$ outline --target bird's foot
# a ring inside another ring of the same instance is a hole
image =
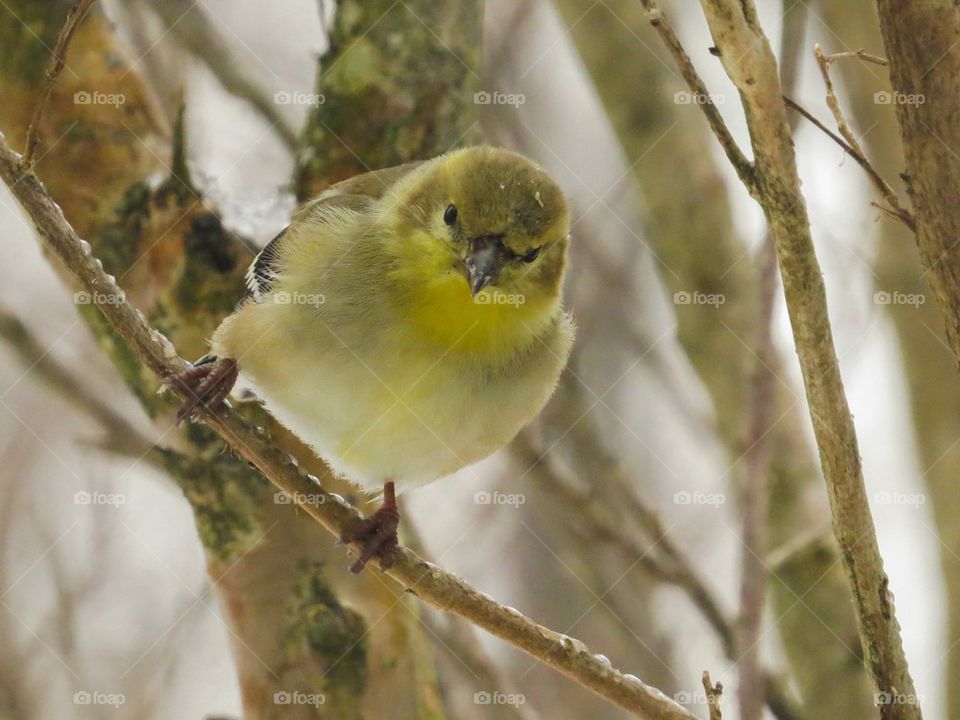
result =
[[[177,424],[188,418],[192,417],[202,408],[211,411],[216,410],[229,395],[237,379],[239,371],[237,363],[233,358],[203,358],[203,360],[181,372],[166,379],[163,383],[168,386],[175,386],[189,394],[189,399],[178,409],[176,419]]]
[[[382,571],[388,569],[394,564],[399,546],[397,532],[400,518],[398,506],[396,502],[394,483],[389,481],[384,487],[384,498],[382,506],[369,517],[358,520],[341,535],[341,542],[361,544],[361,554],[357,561],[350,567],[350,571],[355,574],[362,572],[368,561],[375,557],[379,557]]]

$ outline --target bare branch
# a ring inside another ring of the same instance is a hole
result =
[[[888,62],[885,58],[868,53],[863,49],[859,49],[855,51],[833,53],[825,56],[828,64],[832,64],[836,60],[840,59],[855,58],[859,59],[863,61],[883,66],[887,66]]]
[[[889,200],[888,192],[893,193],[886,182],[866,157],[848,144],[846,140],[836,134],[809,112],[796,102],[787,96],[782,96],[786,106],[796,111],[813,124],[844,150],[863,169],[874,186]],[[915,221],[911,213],[900,206],[898,199],[894,192],[893,196],[897,209],[888,208],[872,202],[871,204],[907,226],[911,231],[915,231]]]
[[[864,160],[863,165],[871,179],[885,199],[897,214],[909,219],[908,226],[915,231],[915,224],[908,211],[902,208],[896,193],[866,159],[866,155],[859,141],[848,125],[836,96],[828,68],[836,55],[826,56],[818,43],[814,48],[814,52],[824,83],[826,91],[826,102],[834,117],[839,131],[852,149]]]
[[[702,683],[706,694],[709,711],[709,720],[722,720],[722,714],[720,706],[720,700],[723,690],[722,684],[718,681],[714,686],[708,671],[704,671],[702,679]]]
[[[424,560],[408,549],[400,548],[395,565],[386,573],[428,604],[442,610],[460,615],[640,718],[655,720],[690,720],[695,717],[658,690],[613,668],[605,659],[593,656],[583,643],[549,629],[504,606],[453,575]],[[21,159],[4,140],[0,138],[0,174],[33,221],[46,248],[60,260],[93,297],[109,299],[96,305],[119,336],[151,371],[165,379],[189,367],[166,338],[147,324],[144,315],[129,305],[115,280],[106,274],[90,250],[68,224],[61,211],[32,172],[21,175]],[[256,466],[276,487],[296,500],[300,507],[337,537],[360,515],[340,497],[324,491],[317,480],[301,473],[293,459],[284,455],[271,442],[230,408],[204,416],[207,424],[238,454]],[[182,401],[186,398],[178,388],[172,388]]]
[[[27,132],[24,157],[21,161],[24,168],[31,168],[39,137],[39,128],[46,105],[52,93],[58,77],[64,68],[67,50],[76,30],[87,14],[90,8],[95,0],[79,0],[76,5],[72,7],[58,36],[53,52],[50,65],[46,73],[46,82],[35,108],[33,116]]]
[[[647,10],[648,20],[661,37],[677,64],[691,92],[699,98],[708,99],[709,94],[705,84],[666,18],[657,0],[641,0],[643,7]],[[753,166],[740,149],[726,125],[716,105],[711,102],[703,101],[697,103],[704,113],[713,132],[744,185],[752,192],[755,182]]]

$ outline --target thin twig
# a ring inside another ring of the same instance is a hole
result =
[[[835,55],[826,56],[818,43],[814,48],[814,53],[825,85],[827,105],[834,117],[839,131],[849,145],[864,161],[871,179],[886,201],[898,216],[909,217],[909,223],[911,230],[915,230],[913,219],[910,215],[902,206],[896,193],[882,177],[872,166],[866,158],[866,154],[854,133],[850,129],[836,96],[829,70],[830,63],[839,56]],[[873,56],[869,57],[882,60]]]
[[[627,676],[594,655],[581,642],[544,627],[484,595],[464,581],[417,556],[407,548],[400,548],[396,562],[386,573],[430,605],[461,616],[524,651],[582,685],[637,716],[654,720],[691,720],[694,716],[656,689]],[[89,246],[76,235],[51,197],[32,171],[22,175],[21,157],[0,136],[0,175],[33,221],[48,251],[59,259],[93,298],[107,298],[96,305],[120,338],[159,378],[169,378],[190,366],[178,354],[169,340],[148,325],[143,314],[128,304],[116,281],[105,273]],[[232,409],[226,408],[204,416],[206,423],[239,455],[256,466],[278,489],[286,493],[337,538],[361,516],[339,496],[326,492],[316,479],[300,473],[294,460],[283,453]],[[188,399],[184,390],[174,387],[172,392],[182,400]]]
[[[65,66],[65,60],[68,47],[77,29],[95,0],[80,0],[70,10],[58,36],[54,48],[50,64],[46,72],[46,81],[34,110],[31,122],[27,131],[24,156],[21,161],[23,168],[28,169],[32,167],[39,138],[39,128],[45,108],[54,89],[57,79]]]
[[[885,198],[889,199],[888,191],[893,192],[883,178],[873,167],[867,158],[847,143],[845,139],[835,133],[803,107],[789,97],[784,94],[783,99],[786,105],[799,113],[819,129],[844,150],[865,172],[870,180]],[[874,203],[870,204],[905,224],[911,231],[915,231],[915,220],[909,211],[899,206],[899,202],[897,201],[898,209],[887,208]]]
[[[710,95],[706,86],[656,0],[640,0],[647,13],[648,20],[660,36],[674,59],[690,90],[699,101],[697,103],[703,112],[713,132],[744,185],[753,193],[756,183],[753,165],[742,152],[725,123],[716,105],[710,101]]]
[[[722,720],[722,713],[720,705],[720,701],[723,690],[722,684],[718,681],[714,686],[708,671],[704,671],[702,678],[702,683],[706,694],[707,702],[709,709],[709,720]]]
[[[885,58],[868,53],[863,49],[859,49],[855,51],[851,51],[834,53],[825,56],[827,63],[830,64],[839,59],[856,58],[863,61],[883,66],[887,66],[888,62]]]

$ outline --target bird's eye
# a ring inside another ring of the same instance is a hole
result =
[[[542,247],[536,247],[527,253],[521,256],[521,260],[526,263],[531,263],[536,260],[540,253]]]
[[[443,215],[443,219],[444,223],[450,226],[454,225],[457,222],[458,214],[457,208],[452,204],[447,206],[447,207]]]

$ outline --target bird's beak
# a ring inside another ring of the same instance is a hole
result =
[[[502,262],[502,251],[500,245],[499,238],[495,236],[480,236],[469,239],[469,250],[465,262],[471,294],[475,296],[488,285],[494,284],[498,281]]]

